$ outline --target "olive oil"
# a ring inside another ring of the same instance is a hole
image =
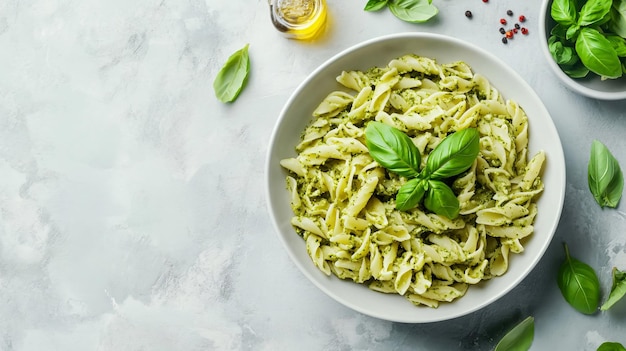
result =
[[[303,40],[308,40],[316,38],[325,29],[327,16],[327,8],[325,0],[269,0],[270,6],[271,17],[273,25],[288,38]]]

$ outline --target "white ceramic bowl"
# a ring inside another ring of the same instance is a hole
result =
[[[550,32],[554,26],[555,22],[550,15],[552,0],[543,0],[540,12],[539,25],[539,29],[542,51],[550,67],[555,74],[564,85],[573,91],[588,97],[603,100],[619,100],[626,99],[626,76],[616,79],[611,79],[602,81],[599,76],[591,73],[586,78],[575,79],[570,77],[562,71],[558,64],[554,60],[548,48],[548,40],[550,36]]]
[[[558,224],[563,204],[565,187],[565,168],[563,152],[558,133],[548,112],[540,99],[527,83],[515,72],[494,56],[465,42],[446,36],[424,33],[406,33],[381,37],[361,43],[334,56],[314,71],[295,91],[286,104],[279,117],[272,135],[266,161],[267,196],[269,211],[279,237],[292,260],[308,279],[328,295],[346,306],[371,316],[391,321],[414,323],[441,321],[461,316],[477,310],[493,302],[515,287],[533,268],[543,255],[551,240]],[[410,53],[433,58],[442,64],[462,60],[469,64],[475,72],[486,76],[505,98],[517,101],[526,112],[529,118],[530,150],[532,154],[543,148],[546,152],[547,162],[543,176],[545,190],[538,202],[539,212],[535,222],[535,232],[525,245],[525,251],[521,254],[511,255],[509,271],[502,276],[470,287],[466,295],[450,303],[443,303],[436,309],[414,306],[403,296],[378,293],[360,284],[325,275],[315,267],[306,251],[304,240],[295,232],[290,223],[293,213],[290,207],[290,197],[286,189],[285,179],[287,174],[279,164],[280,159],[296,156],[295,149],[306,126],[312,120],[311,113],[330,91],[341,89],[335,78],[343,70],[365,70],[374,66],[384,66],[392,59]]]

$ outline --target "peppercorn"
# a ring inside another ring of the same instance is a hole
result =
[[[528,33],[528,29],[526,27],[522,27],[521,29],[521,33],[525,35],[529,34]]]
[[[516,29],[520,29],[520,25],[517,23],[516,22],[514,26]]]
[[[526,18],[524,15],[520,15],[519,17],[519,21],[521,22],[525,22]]]
[[[472,16],[473,16],[471,11],[467,10],[466,12],[465,10],[465,16],[468,18],[472,18]]]
[[[501,17],[500,22],[501,24],[506,25],[507,23],[506,19],[502,18]]]
[[[505,44],[507,44],[508,40],[506,37],[503,37],[502,39],[502,43]]]
[[[506,32],[506,30],[505,29],[501,27],[499,30],[499,31],[501,34],[505,34]]]
[[[506,37],[506,38],[510,39],[513,38],[513,32],[511,31],[507,31],[505,35]]]
[[[507,15],[512,16],[513,15],[513,11],[511,10],[507,10]]]

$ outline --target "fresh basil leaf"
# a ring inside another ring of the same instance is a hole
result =
[[[449,135],[443,139],[428,156],[424,172],[430,179],[441,179],[450,177],[461,173],[468,169],[474,162],[479,152],[479,141],[480,137],[476,128],[469,128],[463,130],[457,131]]]
[[[581,27],[577,25],[573,25],[568,28],[566,32],[566,39],[570,41],[574,41],[577,37],[581,28]]]
[[[508,332],[499,342],[493,351],[526,351],[530,349],[534,338],[534,318],[530,315]]]
[[[243,48],[233,53],[218,73],[213,83],[214,90],[217,98],[223,102],[232,102],[236,99],[246,84],[250,68],[250,63],[248,51],[249,44],[246,44]]]
[[[577,13],[575,4],[574,0],[553,0],[551,7],[551,16],[556,22],[565,26],[569,26],[575,24],[577,19]]]
[[[617,35],[607,35],[606,37],[609,41],[619,57],[626,57],[626,39],[623,38]]]
[[[626,0],[613,0],[611,9],[610,14],[610,20],[608,25],[610,30],[621,37],[626,38]]]
[[[602,22],[611,9],[612,1],[602,0],[587,0],[583,6],[580,11],[578,22],[579,26],[586,26]]]
[[[388,0],[369,0],[366,5],[364,9],[366,11],[374,12],[383,9],[387,4]]]
[[[566,34],[568,27],[557,23],[551,30],[550,32],[551,36],[555,36],[561,39],[566,39]]]
[[[570,66],[580,61],[575,51],[572,47],[566,46],[560,41],[558,37],[553,35],[548,39],[548,44],[549,50],[552,56],[556,63],[562,66]]]
[[[602,207],[609,207],[613,208],[617,207],[622,195],[624,184],[623,175],[620,166],[618,162],[605,145],[595,139],[592,143],[590,159],[588,165],[588,186],[596,201]]]
[[[601,310],[605,311],[609,309],[618,301],[623,298],[626,294],[626,271],[621,271],[614,267],[612,273],[613,281],[611,290],[608,298],[606,302],[601,306]]]
[[[367,147],[371,156],[375,160],[382,166],[392,172],[405,177],[416,177],[419,173],[419,166],[421,157],[419,151],[410,138],[403,132],[393,127],[380,122],[373,121],[367,124],[365,132]]]
[[[424,201],[424,206],[429,210],[441,216],[444,216],[450,219],[456,218],[459,214],[460,206],[458,199],[450,187],[440,180],[428,180],[428,187]]]
[[[597,349],[597,351],[626,351],[626,349],[622,344],[615,342],[604,342],[604,343],[600,345]]]
[[[580,312],[586,314],[592,314],[597,311],[600,299],[600,288],[599,281],[595,272],[590,266],[576,259],[571,257],[567,245],[564,244],[566,258],[559,269],[557,282],[561,292],[566,301],[574,308]]]
[[[580,32],[576,41],[575,48],[578,55],[585,66],[591,71],[603,77],[610,78],[619,78],[622,74],[621,63],[614,48],[612,46],[608,39],[596,29],[588,27],[583,27]]]
[[[427,21],[438,14],[438,9],[434,6],[430,0],[389,0],[388,6],[393,15],[402,20],[407,22],[416,23],[426,22]]]
[[[417,206],[417,205],[422,199],[427,189],[428,182],[426,180],[419,178],[413,178],[404,184],[399,190],[396,196],[396,209],[403,211],[406,211]]]
[[[590,72],[588,68],[583,65],[580,61],[579,62],[569,67],[562,67],[562,70],[569,76],[573,78],[582,78],[586,77],[589,73]]]

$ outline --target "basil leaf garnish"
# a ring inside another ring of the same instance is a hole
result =
[[[414,178],[405,183],[399,190],[396,196],[396,207],[398,210],[405,211],[415,207],[422,200],[427,189],[428,182],[423,179],[418,178]]]
[[[428,156],[425,172],[432,179],[441,179],[450,177],[461,173],[468,169],[473,163],[479,152],[479,132],[474,128],[469,128],[454,133],[446,137]]]
[[[398,129],[380,122],[369,122],[365,131],[366,140],[366,144],[372,158],[385,168],[402,176],[409,177],[416,177],[419,173],[419,168],[421,156],[417,148],[409,137]]]
[[[460,204],[452,189],[441,180],[461,173],[469,168],[477,157],[479,150],[479,132],[475,129],[467,129],[455,132],[444,138],[430,154],[425,168],[420,174],[419,169],[421,158],[419,151],[410,138],[400,130],[380,122],[373,121],[367,124],[365,132],[367,147],[372,158],[388,170],[410,179],[400,188],[396,196],[396,209],[405,211],[417,206],[423,198],[425,209],[454,220],[459,215]]]
[[[607,310],[611,308],[616,302],[623,298],[626,294],[626,272],[618,270],[615,266],[612,272],[613,280],[612,287],[608,298],[606,302],[601,306],[601,310]]]
[[[364,9],[366,11],[375,12],[373,11],[378,11],[385,7],[387,4],[388,0],[369,0],[366,5]]]
[[[389,0],[388,6],[393,15],[402,20],[407,22],[416,23],[425,22],[438,14],[438,9],[433,5],[431,0]]]
[[[574,0],[553,0],[551,7],[551,16],[556,22],[565,26],[569,26],[576,23],[576,18],[577,14],[575,2]]]
[[[593,72],[601,76],[608,78],[619,78],[622,74],[622,70],[621,63],[617,54],[610,41],[601,33],[597,29],[588,27],[582,27],[576,40],[575,49],[583,64]]]
[[[599,281],[595,272],[589,265],[571,257],[567,245],[564,244],[566,254],[566,258],[559,270],[557,282],[563,296],[568,303],[574,308],[580,312],[586,314],[592,314],[597,311],[600,299],[600,288]]]
[[[451,188],[440,180],[428,180],[428,190],[424,202],[424,206],[429,210],[437,214],[453,219],[457,217],[460,209],[460,205],[458,200]]]
[[[213,83],[215,94],[218,99],[223,102],[232,102],[236,99],[246,84],[250,68],[250,62],[248,52],[249,44],[246,44],[243,48],[237,51],[230,56],[227,61],[218,73]]]
[[[626,351],[626,349],[621,343],[615,342],[605,342],[599,346],[597,350],[598,351]]]
[[[595,24],[602,21],[611,9],[612,1],[602,0],[587,0],[580,10],[580,16],[577,23],[581,26]]]
[[[588,182],[589,188],[597,203],[602,207],[617,207],[622,195],[624,184],[623,175],[618,162],[605,145],[595,139],[592,143],[590,159],[588,165]]]
[[[499,342],[493,351],[526,351],[530,349],[534,338],[534,318],[530,315],[508,332]]]

